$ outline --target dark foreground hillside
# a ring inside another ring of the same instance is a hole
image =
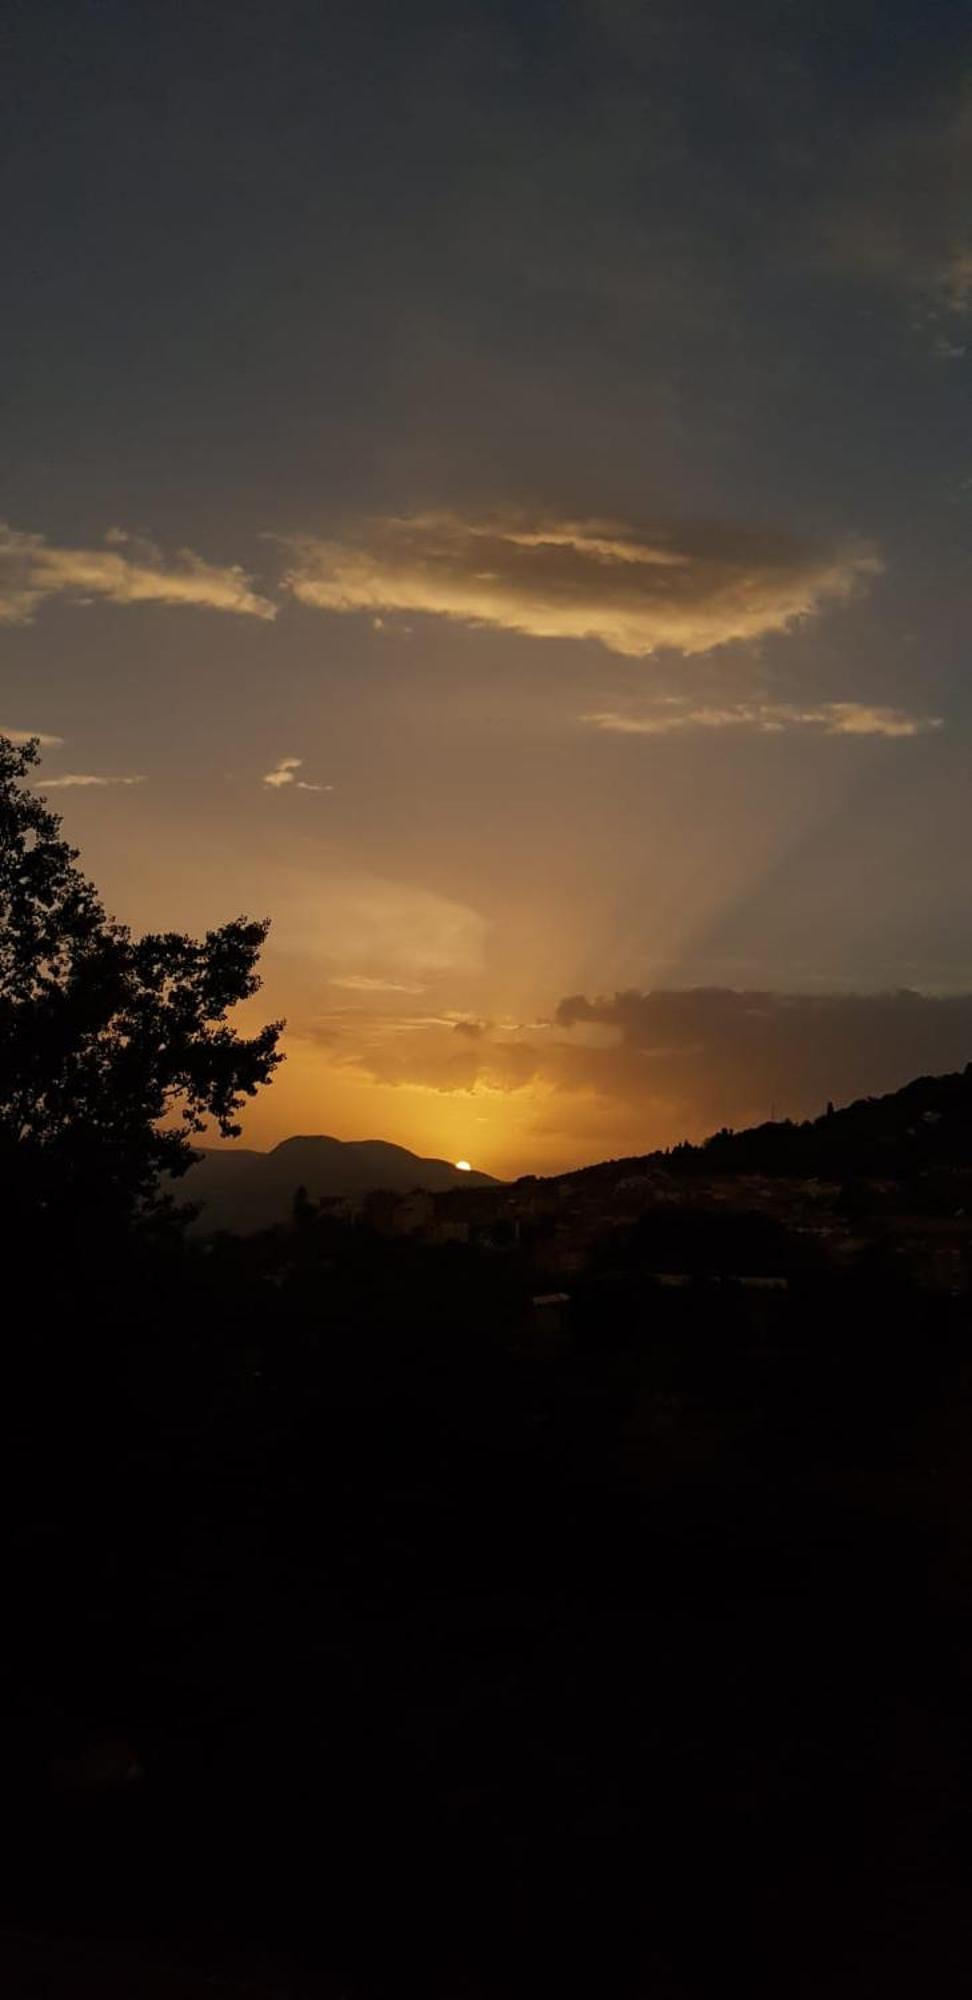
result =
[[[666,1151],[580,1169],[571,1179],[588,1182],[655,1165],[688,1179],[701,1174],[758,1174],[843,1181],[855,1175],[904,1182],[933,1171],[950,1172],[972,1169],[972,1063],[962,1071],[915,1078],[896,1091],[855,1100],[809,1121],[777,1120],[739,1130],[721,1129],[700,1144],[681,1143]]]
[[[10,1991],[386,1996],[653,1995],[964,1993],[972,1948],[972,1379],[967,1301],[910,1288],[881,1268],[804,1272],[783,1291],[704,1282],[668,1287],[639,1262],[638,1236],[577,1281],[570,1301],[539,1308],[521,1256],[386,1240],[323,1222],[202,1251],[163,1245],[46,1280],[42,1294],[8,1330],[4,1803],[6,1846],[0,1937]]]

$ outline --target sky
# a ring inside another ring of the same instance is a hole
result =
[[[970,578],[972,314],[972,23],[963,0],[739,0],[413,0],[176,6],[127,0],[10,0],[0,46],[0,215],[6,300],[0,332],[0,729],[47,738],[39,780],[114,915],[138,929],[206,929],[242,912],[273,919],[253,1018],[286,1015],[286,1066],[245,1115],[245,1143],[266,1148],[294,1131],[383,1138],[502,1174],[556,1171],[771,1116],[799,1115],[972,1059]]]

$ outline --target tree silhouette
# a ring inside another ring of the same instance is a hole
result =
[[[159,1175],[184,1173],[195,1157],[190,1140],[212,1119],[224,1137],[237,1137],[240,1104],[270,1078],[281,1058],[276,1047],[282,1024],[275,1021],[247,1039],[226,1024],[228,1010],[258,990],[255,968],[269,925],[239,917],[197,940],[172,932],[135,937],[107,915],[95,889],[76,867],[78,853],[61,838],[60,820],[30,788],[30,772],[40,753],[36,740],[19,747],[0,735],[0,1181],[6,1217],[46,1218],[71,1231],[93,1215],[124,1221],[159,1204]]]

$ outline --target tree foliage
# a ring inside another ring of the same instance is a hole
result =
[[[259,989],[256,967],[269,923],[239,917],[198,939],[172,932],[137,937],[106,914],[96,890],[77,868],[77,851],[61,837],[61,821],[31,787],[30,774],[40,755],[36,740],[20,746],[0,736],[0,1173],[7,1212],[56,1213],[64,1220],[97,1211],[124,1219],[157,1203],[160,1174],[182,1175],[195,1158],[191,1141],[212,1119],[224,1137],[238,1136],[237,1113],[283,1059],[276,1049],[282,1023],[272,1022],[251,1037],[240,1036],[227,1022],[228,1011]]]

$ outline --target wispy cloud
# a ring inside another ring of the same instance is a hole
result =
[[[949,309],[956,314],[965,315],[972,311],[972,238],[952,250],[946,258],[941,273],[941,286],[945,302]]]
[[[873,551],[863,546],[816,548],[786,533],[705,526],[661,525],[641,530],[613,522],[509,519],[468,520],[444,513],[367,521],[349,540],[298,540],[283,585],[305,605],[337,612],[409,612],[548,638],[592,639],[618,654],[636,658],[667,648],[689,656],[787,628],[832,603],[845,600],[881,566]]]
[[[967,321],[972,313],[972,233],[968,197],[972,166],[972,91],[961,80],[956,92],[907,121],[896,114],[877,129],[864,127],[835,159],[835,182],[820,219],[824,261],[865,282],[896,291],[907,302],[915,329],[931,331],[931,352],[942,358],[960,358],[965,350],[961,342],[949,339],[948,326]]]
[[[321,793],[333,791],[333,785],[327,784],[313,783],[297,777],[297,772],[303,767],[303,759],[296,757],[284,757],[267,773],[263,775],[262,784],[272,789],[291,787],[298,790]]]
[[[424,984],[410,981],[400,981],[378,976],[359,974],[351,974],[333,978],[331,983],[338,988],[365,993],[393,993],[414,995],[422,994],[426,989]]]
[[[61,736],[36,730],[13,728],[0,726],[0,735],[17,745],[22,745],[35,740],[41,748],[58,748],[63,746],[64,740]]]
[[[846,701],[803,706],[795,703],[745,701],[725,704],[693,704],[676,697],[660,697],[650,709],[602,711],[583,715],[579,720],[603,732],[630,735],[665,736],[677,733],[726,730],[764,734],[778,734],[799,729],[831,737],[865,737],[910,738],[941,729],[943,718],[910,714],[898,708]]]
[[[350,986],[350,990],[379,1000],[382,992],[421,991],[448,975],[479,978],[483,967],[488,924],[475,909],[416,884],[374,876],[362,871],[315,870],[299,894],[279,885],[274,901],[274,935],[277,954],[306,962],[316,983]]]
[[[39,606],[52,597],[67,597],[78,603],[98,599],[117,604],[156,603],[232,612],[268,620],[276,615],[276,605],[254,591],[251,580],[242,567],[214,565],[186,549],[169,558],[153,544],[118,530],[109,531],[103,547],[88,549],[51,546],[42,535],[20,532],[0,523],[0,623],[29,623]]]
[[[120,776],[84,773],[66,773],[50,777],[46,777],[38,781],[39,787],[45,791],[52,789],[126,787],[138,785],[144,782],[142,775],[124,775]]]

